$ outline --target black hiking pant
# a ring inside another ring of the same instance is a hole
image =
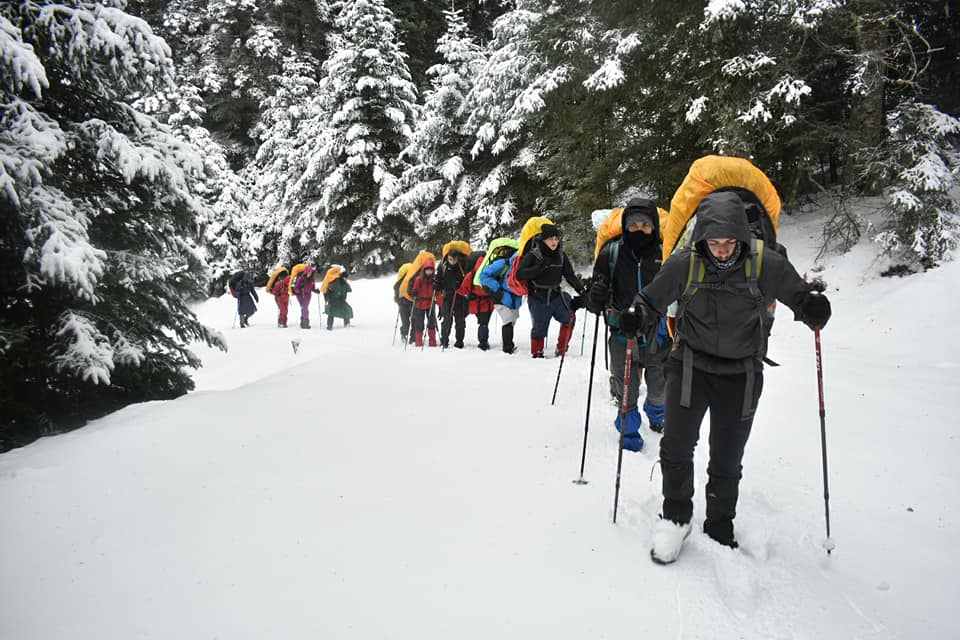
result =
[[[402,338],[407,338],[409,334],[412,312],[413,302],[401,297],[399,300],[398,305],[400,324],[400,334]]]
[[[731,522],[735,516],[742,468],[741,462],[752,425],[753,411],[743,417],[743,403],[747,373],[729,375],[713,374],[694,368],[692,372],[691,398],[690,407],[681,407],[682,363],[671,358],[665,365],[666,388],[665,399],[665,429],[660,444],[660,457],[663,479],[663,517],[681,524],[692,519],[694,486],[694,450],[698,442],[700,426],[706,412],[710,410],[708,481],[706,487],[706,516],[707,520]],[[762,371],[756,371],[753,390],[753,404],[754,410],[762,390]]]
[[[466,299],[452,291],[443,291],[442,306],[440,311],[441,323],[441,344],[446,346],[448,342],[451,331],[451,325],[455,324],[455,340],[459,343],[463,342],[465,334],[465,323],[468,305]]]

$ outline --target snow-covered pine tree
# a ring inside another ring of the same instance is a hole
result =
[[[299,249],[292,249],[300,232],[290,219],[291,213],[288,207],[287,191],[306,168],[308,157],[304,152],[314,142],[315,128],[306,124],[309,119],[317,123],[317,78],[321,64],[311,57],[291,52],[284,61],[281,74],[273,79],[278,89],[261,105],[263,112],[254,134],[261,143],[255,159],[243,173],[252,185],[252,197],[245,214],[241,244],[249,254],[256,256],[257,264],[269,270],[279,264],[292,265],[300,260]]]
[[[39,1],[28,3],[4,3],[0,9],[0,37],[4,54],[0,62],[0,238],[0,302],[7,341],[0,363],[0,403],[3,407],[0,447],[8,447],[50,430],[74,426],[130,402],[173,397],[193,388],[186,368],[200,364],[186,345],[197,340],[223,347],[222,338],[199,323],[186,304],[203,293],[203,263],[193,239],[201,204],[193,189],[203,164],[193,148],[172,134],[171,129],[133,106],[136,100],[172,86],[170,50],[145,22],[122,11],[116,3]]]
[[[506,228],[515,227],[527,216],[543,212],[542,193],[543,176],[539,167],[539,147],[535,134],[544,116],[547,96],[569,79],[570,67],[566,60],[551,65],[539,48],[538,36],[546,11],[537,0],[517,1],[515,8],[499,17],[494,24],[494,38],[489,45],[487,60],[467,99],[467,107],[470,111],[466,127],[475,139],[470,151],[472,165],[464,180],[472,189],[459,198],[477,210],[472,225],[472,236],[481,240],[489,239]]]
[[[872,173],[871,180],[886,186],[884,192],[890,214],[885,226],[876,239],[888,252],[898,258],[930,268],[949,257],[957,247],[960,234],[960,120],[928,104],[912,100],[905,100],[887,116],[886,138],[865,170]]]
[[[347,0],[333,4],[335,13],[332,54],[324,64],[317,97],[311,103],[312,116],[301,123],[301,136],[313,138],[305,151],[305,169],[287,191],[286,205],[292,213],[289,221],[297,234],[284,250],[291,255],[308,256],[321,262],[352,264],[354,270],[374,271],[391,266],[413,228],[407,219],[386,213],[385,206],[394,196],[400,171],[399,154],[409,143],[417,111],[416,94],[396,32],[395,19],[382,0]]]
[[[451,238],[471,239],[471,219],[475,208],[470,200],[475,184],[469,174],[470,154],[474,139],[465,128],[466,117],[465,102],[474,81],[485,63],[485,56],[468,31],[460,11],[445,11],[447,29],[437,43],[437,51],[442,61],[426,70],[431,85],[424,95],[424,103],[410,144],[402,155],[413,164],[403,172],[400,181],[401,191],[387,208],[387,213],[414,220],[416,236],[429,246],[439,246]]]

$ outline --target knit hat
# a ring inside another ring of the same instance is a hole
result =
[[[560,237],[560,233],[558,227],[553,224],[548,223],[541,226],[540,235],[542,239],[546,239],[552,237]]]
[[[623,228],[625,229],[638,222],[642,222],[650,225],[656,227],[654,216],[658,216],[657,208],[651,200],[643,198],[632,198],[627,204],[622,215],[623,219]]]

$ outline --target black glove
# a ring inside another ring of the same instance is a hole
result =
[[[620,314],[619,322],[621,331],[629,336],[635,335],[647,325],[646,316],[646,310],[642,304],[632,306]]]
[[[587,300],[585,296],[581,294],[574,297],[571,301],[570,307],[572,312],[576,312],[578,310],[587,307]]]
[[[504,295],[504,291],[502,287],[499,290],[493,291],[490,295],[493,300],[497,303],[501,302]]]
[[[609,298],[609,288],[607,284],[600,280],[596,280],[591,286],[588,292],[587,299],[587,308],[592,314],[599,315],[604,312],[606,304]]]
[[[828,299],[822,294],[811,292],[803,300],[800,307],[802,321],[812,329],[823,328],[831,316],[831,308]]]

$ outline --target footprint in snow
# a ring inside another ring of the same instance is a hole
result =
[[[717,589],[721,599],[730,611],[739,619],[744,620],[748,618],[757,610],[762,590],[748,559],[736,550],[721,548],[714,553],[714,571],[717,583]]]

